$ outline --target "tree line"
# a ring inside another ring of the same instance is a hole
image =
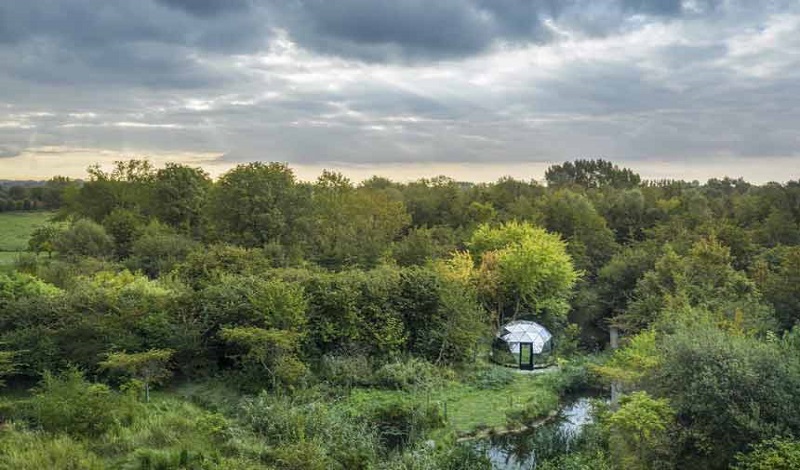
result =
[[[83,183],[66,182],[61,189],[55,222],[38,228],[30,239],[30,255],[19,258],[16,274],[0,275],[0,372],[11,381],[38,380],[45,371],[64,371],[76,366],[111,383],[141,383],[145,390],[174,374],[185,380],[224,375],[251,389],[302,390],[322,382],[351,386],[410,380],[429,364],[464,368],[485,352],[497,326],[513,318],[532,318],[554,331],[560,358],[606,349],[610,327],[623,332],[622,348],[599,356],[587,370],[598,380],[621,386],[625,394],[618,407],[599,415],[594,433],[570,454],[542,464],[544,468],[793,468],[761,465],[765,462],[791,460],[798,451],[800,370],[797,322],[800,317],[800,181],[754,185],[740,179],[712,179],[706,182],[648,181],[605,160],[579,160],[549,167],[543,184],[506,178],[487,184],[467,184],[443,177],[400,183],[376,176],[357,185],[336,172],[324,172],[315,182],[299,182],[289,166],[278,163],[243,163],[213,181],[202,169],[172,163],[157,169],[144,160],[131,160],[106,172],[94,166]]]

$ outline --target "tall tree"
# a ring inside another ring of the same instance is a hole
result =
[[[572,162],[566,162],[560,165],[555,165],[548,168],[544,174],[549,187],[561,187],[574,185],[586,188],[601,188],[610,186],[616,188],[630,188],[638,186],[641,181],[640,176],[627,168],[620,168],[609,161],[601,159],[579,159]]]
[[[285,245],[299,242],[304,235],[299,231],[308,212],[309,193],[295,181],[294,173],[286,164],[254,162],[240,165],[226,173],[219,179],[211,194],[210,209],[220,237],[228,241],[249,247],[260,247],[272,243]]]
[[[498,321],[503,322],[509,318],[515,318],[524,313],[539,317],[552,329],[562,325],[569,307],[568,302],[572,288],[579,276],[566,250],[565,244],[558,235],[550,233],[541,228],[525,223],[510,222],[495,228],[483,224],[474,233],[469,244],[470,250],[478,259],[479,264],[477,277],[480,290],[491,311],[496,314]]]
[[[383,254],[388,254],[393,240],[399,236],[401,230],[410,223],[410,218],[402,201],[394,200],[385,190],[364,188],[354,188],[350,182],[340,174],[325,171],[314,186],[313,199],[314,221],[312,238],[317,261],[324,266],[335,267],[350,265],[375,266]]]
[[[184,234],[199,236],[203,223],[203,212],[212,183],[207,173],[201,169],[173,163],[167,163],[165,167],[156,172],[153,181],[153,191],[151,203],[151,211],[160,220]]]

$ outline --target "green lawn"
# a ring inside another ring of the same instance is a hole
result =
[[[443,387],[427,391],[414,392],[367,389],[355,389],[346,401],[346,405],[357,407],[366,404],[403,397],[423,403],[427,402],[439,404],[443,410],[446,402],[448,423],[458,434],[465,434],[484,427],[498,428],[508,425],[507,413],[512,410],[520,410],[527,406],[531,406],[545,415],[558,407],[559,398],[552,386],[552,382],[542,375],[517,374],[512,383],[498,389],[482,389],[460,382],[452,382]]]
[[[10,269],[19,254],[18,252],[0,252],[0,271],[4,271]]]
[[[27,249],[28,240],[31,234],[36,227],[44,224],[53,216],[53,212],[45,211],[34,211],[26,212],[20,211],[0,213],[0,271],[11,269],[11,267],[19,254]]]
[[[24,251],[27,247],[28,240],[31,234],[36,227],[44,224],[53,216],[53,212],[45,211],[21,212],[8,212],[0,213],[0,252],[15,252]]]

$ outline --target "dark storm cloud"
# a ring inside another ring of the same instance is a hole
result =
[[[247,8],[251,4],[246,0],[158,0],[158,2],[171,7],[181,9],[194,15],[203,17],[214,16],[223,13],[234,11],[238,12]]]
[[[518,43],[546,43],[558,37],[548,21],[561,22],[584,34],[601,36],[624,28],[631,17],[637,15],[648,15],[660,20],[695,13],[685,11],[680,0],[441,0],[434,1],[418,0],[377,1],[373,0],[300,0],[284,8],[275,8],[276,13],[281,15],[294,38],[301,43],[318,51],[376,61],[406,59],[436,59],[462,57],[482,52],[497,42]],[[708,11],[714,0],[699,1],[700,12]]]
[[[175,6],[149,0],[130,2],[110,2],[103,0],[32,0],[0,2],[0,56],[10,56],[4,62],[4,73],[24,81],[66,85],[78,83],[119,85],[127,83],[153,87],[174,88],[218,85],[219,72],[198,62],[204,54],[248,53],[266,46],[268,28],[262,19],[246,14],[244,2],[227,2],[224,10],[209,1],[187,2],[173,2]],[[177,3],[186,3],[187,9],[177,8]]]

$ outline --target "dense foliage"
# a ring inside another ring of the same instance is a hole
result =
[[[538,320],[555,334],[561,372],[506,415],[510,423],[532,422],[557,406],[559,395],[585,388],[594,376],[625,394],[601,413],[570,453],[543,453],[543,468],[713,468],[778,469],[796,466],[800,427],[800,182],[754,186],[742,180],[644,181],[632,171],[603,160],[578,160],[549,168],[545,185],[506,178],[492,184],[464,184],[442,177],[403,184],[376,177],[356,185],[338,173],[324,172],[315,182],[301,182],[286,164],[243,163],[214,181],[202,169],[173,164],[158,168],[136,159],[106,171],[94,166],[83,183],[59,178],[37,186],[16,186],[0,191],[0,209],[58,209],[54,222],[34,229],[14,272],[0,273],[0,378],[15,392],[36,386],[23,398],[0,403],[0,414],[12,423],[0,430],[0,465],[15,468],[347,468],[487,468],[486,458],[471,446],[457,445],[445,430],[457,420],[472,423],[429,397],[482,399],[519,386],[517,374],[484,365],[485,352],[499,323],[518,318]],[[623,333],[621,349],[594,357],[588,371],[574,356],[605,350],[611,327]]]

